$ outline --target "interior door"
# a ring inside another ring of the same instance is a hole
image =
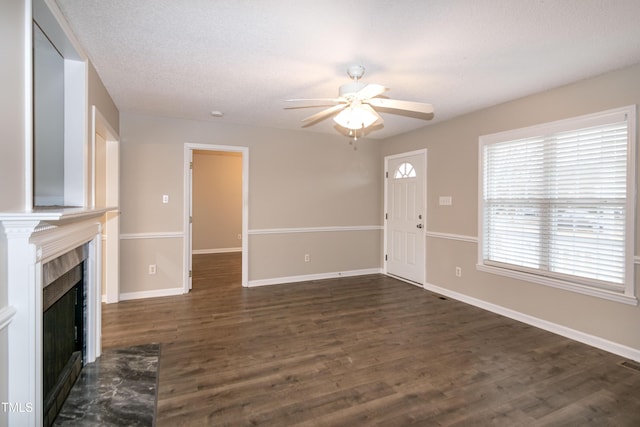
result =
[[[192,270],[193,268],[192,256],[193,229],[192,225],[193,205],[193,150],[188,150],[188,162],[189,162],[187,175],[188,185],[188,201],[187,240],[187,246],[188,244],[186,261],[188,274],[187,281],[188,291],[192,290],[193,278]]]
[[[387,158],[386,181],[386,188],[387,198],[385,231],[386,243],[386,273],[423,285],[425,278],[425,226],[426,222],[425,213],[425,184],[426,150]]]

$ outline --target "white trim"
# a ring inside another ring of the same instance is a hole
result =
[[[112,141],[119,145],[120,138],[117,132],[115,131],[96,105],[92,105],[91,108],[91,162],[92,168],[90,180],[91,196],[89,199],[90,206],[94,208],[96,207],[96,202],[95,198],[96,194],[96,164],[97,160],[96,155],[96,133],[100,134],[100,131],[104,131],[105,135],[101,135],[107,143]],[[107,196],[106,205],[110,205],[110,201]],[[116,149],[116,159],[118,155],[118,146]],[[115,206],[119,206],[119,200],[115,205]]]
[[[314,227],[284,228],[258,229],[252,229],[247,232],[251,235],[280,234],[307,233],[322,232],[335,232],[358,231],[379,231],[384,229],[384,226],[374,225],[367,225],[365,226],[336,226]]]
[[[11,306],[6,306],[1,309],[0,310],[0,331],[5,329],[11,322],[16,313],[15,307]]]
[[[617,343],[561,325],[513,310],[450,290],[429,283],[425,283],[424,288],[429,291],[437,293],[454,299],[480,308],[530,325],[556,334],[603,350],[636,361],[640,361],[640,350]]]
[[[473,243],[478,243],[478,238],[474,236],[461,235],[457,234],[427,231],[425,236],[429,237],[445,239],[452,240],[461,241]]]
[[[184,232],[148,232],[146,233],[131,233],[121,234],[120,237],[121,240],[149,239],[155,239],[178,238],[184,238]]]
[[[249,281],[248,286],[253,287],[301,282],[316,280],[332,279],[334,278],[349,277],[376,274],[380,274],[383,272],[378,268],[373,268],[369,269],[364,269],[347,271],[333,272],[314,274],[282,277],[276,278],[253,280]]]
[[[126,293],[120,293],[120,301],[160,297],[181,295],[185,292],[182,286],[177,288],[159,289],[158,290],[142,291]]]
[[[88,128],[88,64],[85,59],[79,60],[68,58],[65,53],[64,58],[64,169],[64,206],[91,206],[88,197],[90,180],[89,173],[89,149],[87,140]]]
[[[617,292],[560,280],[555,279],[548,277],[535,274],[529,274],[524,272],[491,266],[483,264],[477,264],[476,267],[478,271],[489,273],[543,285],[595,297],[626,304],[636,306],[638,305],[638,299],[633,295],[627,295]]]
[[[242,247],[236,247],[234,248],[228,248],[206,249],[196,249],[192,250],[192,255],[207,254],[230,253],[232,253],[242,252]]]
[[[98,160],[96,154],[96,135],[102,137],[105,142],[105,156],[104,160],[105,170],[105,196],[104,205],[118,207],[120,202],[119,187],[119,168],[120,137],[103,115],[96,105],[91,105],[91,112],[90,140],[91,148],[91,178],[89,202],[92,207],[96,208],[96,197],[97,187],[96,167]],[[120,291],[120,210],[115,210],[105,215],[102,239],[105,245],[104,250],[103,262],[105,298],[107,303],[117,303]]]

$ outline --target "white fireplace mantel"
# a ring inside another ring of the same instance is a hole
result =
[[[92,362],[100,355],[101,317],[100,313],[101,283],[101,216],[110,209],[65,208],[36,210],[25,212],[0,212],[0,222],[4,230],[7,247],[8,306],[15,311],[7,327],[8,337],[8,401],[30,410],[9,412],[9,425],[20,425],[31,426],[42,425],[43,415],[42,352],[42,311],[43,265],[48,262],[79,246],[88,245],[85,280],[86,292],[86,362]]]

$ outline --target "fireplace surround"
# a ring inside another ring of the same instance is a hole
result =
[[[84,363],[91,363],[100,355],[101,241],[101,218],[107,210],[94,210],[79,208],[64,209],[48,209],[39,211],[8,213],[0,213],[0,220],[5,235],[7,250],[8,303],[16,312],[7,328],[8,340],[8,401],[30,409],[8,413],[8,425],[41,426],[44,420],[43,369],[43,315],[45,304],[42,293],[46,283],[44,265],[71,251],[81,250],[87,254],[82,263],[84,290]]]

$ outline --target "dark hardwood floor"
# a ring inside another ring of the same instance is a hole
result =
[[[108,348],[161,342],[157,426],[235,426],[250,425],[283,426],[296,425],[341,426],[379,425],[466,426],[496,425],[509,426],[640,426],[640,372],[621,365],[623,358],[438,295],[381,275],[376,275],[247,289],[240,286],[240,254],[194,255],[193,289],[190,295],[123,302],[103,307],[103,347]]]

